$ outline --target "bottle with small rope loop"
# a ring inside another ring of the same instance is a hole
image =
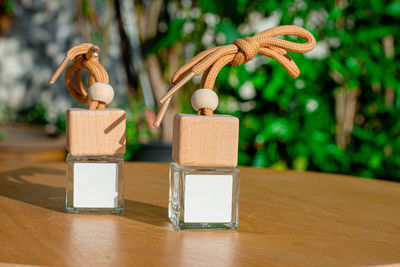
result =
[[[161,107],[157,115],[154,125],[159,127],[173,95],[195,76],[203,74],[199,89],[194,92],[191,98],[191,104],[197,114],[175,114],[173,125],[172,158],[176,161],[170,164],[170,184],[169,217],[176,229],[236,229],[239,223],[239,171],[236,167],[238,155],[239,119],[233,116],[214,113],[218,106],[218,96],[213,90],[218,73],[226,65],[230,63],[234,66],[239,66],[253,59],[255,55],[260,54],[275,60],[294,78],[299,77],[300,71],[288,52],[303,53],[311,51],[317,42],[310,32],[298,26],[287,25],[273,28],[259,33],[253,36],[235,40],[232,44],[209,49],[200,53],[176,71],[171,80],[170,90],[160,99]],[[286,35],[295,35],[306,41],[301,44],[277,38]]]
[[[68,154],[66,159],[67,169],[66,202],[66,211],[72,213],[121,213],[123,209],[124,156],[126,144],[125,127],[126,129],[125,111],[117,108],[108,108],[114,97],[114,90],[109,83],[109,78],[107,72],[98,60],[100,50],[98,46],[89,43],[85,43],[74,47],[67,51],[65,58],[50,79],[50,84],[54,84],[65,68],[64,80],[69,93],[79,103],[88,106],[84,108],[69,108],[66,113],[66,133]],[[89,71],[88,88],[86,88],[82,79],[82,70]]]

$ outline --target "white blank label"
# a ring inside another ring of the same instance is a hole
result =
[[[184,217],[184,222],[216,222],[230,222],[232,217],[232,191],[233,179],[232,175],[187,175],[185,183]]]
[[[74,207],[87,208],[112,208],[117,206],[118,202],[118,167],[116,163],[74,163],[74,185],[73,202]]]

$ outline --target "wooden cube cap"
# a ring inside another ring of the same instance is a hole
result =
[[[176,114],[174,118],[173,131],[172,158],[179,164],[185,166],[235,167],[237,165],[239,126],[239,122],[238,118],[228,115],[220,115],[206,116],[191,114]]]
[[[67,149],[72,156],[83,156],[114,155],[121,155],[125,153],[126,147],[126,136],[125,132],[126,126],[125,111],[114,108],[110,108],[99,110],[93,110],[72,108],[67,111],[67,120],[66,124],[67,140]]]

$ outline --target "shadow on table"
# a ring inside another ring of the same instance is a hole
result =
[[[123,217],[144,223],[153,225],[158,226],[165,226],[169,224],[168,215],[168,209],[166,208],[147,203],[125,199],[125,208],[122,217]]]
[[[0,195],[5,197],[55,211],[65,212],[65,187],[54,187],[39,183],[34,183],[26,179],[26,177],[33,176],[38,176],[38,182],[40,182],[40,174],[47,175],[65,176],[65,171],[51,168],[33,167],[23,167],[17,169],[2,171],[0,173]],[[164,226],[168,224],[168,209],[147,203],[125,199],[125,208],[123,214],[120,216],[130,219],[148,224],[159,226]]]
[[[65,172],[57,169],[36,167],[23,167],[12,170],[2,171],[0,173],[0,195],[9,198],[24,202],[30,204],[57,211],[64,211],[65,199],[65,187],[54,187],[38,183],[34,183],[25,179],[26,176],[34,176],[39,174],[65,176]],[[38,177],[38,181],[40,181],[40,177]]]

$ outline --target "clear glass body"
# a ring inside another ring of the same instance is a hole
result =
[[[123,210],[124,200],[123,196],[124,182],[124,162],[123,155],[103,156],[72,156],[68,154],[66,159],[67,167],[66,205],[66,211],[72,213],[121,213]]]
[[[175,228],[180,229],[237,229],[239,221],[239,194],[240,184],[239,171],[237,168],[193,167],[185,167],[174,162],[170,164],[169,183],[169,217]]]

